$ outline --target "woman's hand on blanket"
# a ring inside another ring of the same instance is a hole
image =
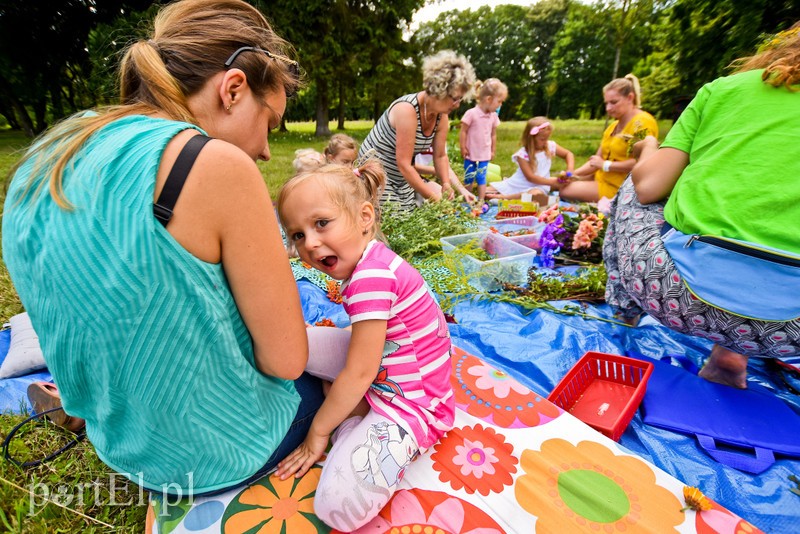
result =
[[[277,475],[282,481],[293,475],[297,478],[301,477],[323,456],[328,444],[329,436],[313,433],[313,427],[302,444],[278,464]]]

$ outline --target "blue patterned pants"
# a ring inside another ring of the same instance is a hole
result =
[[[800,355],[800,319],[783,322],[758,321],[731,314],[697,300],[688,290],[661,241],[660,232],[663,222],[664,203],[640,204],[632,183],[629,177],[621,187],[612,204],[612,211],[603,247],[604,262],[608,273],[606,300],[619,315],[630,318],[645,312],[667,327],[679,332],[704,338],[733,351],[750,356],[772,357],[788,361],[796,361]]]

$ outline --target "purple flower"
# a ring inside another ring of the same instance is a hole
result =
[[[542,232],[540,239],[541,250],[538,256],[538,262],[541,267],[552,268],[555,266],[554,256],[560,252],[562,244],[556,239],[567,233],[562,227],[563,223],[563,215],[559,214],[555,220],[546,226]]]

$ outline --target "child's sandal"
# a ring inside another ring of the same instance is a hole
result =
[[[82,429],[85,425],[85,420],[68,415],[63,409],[59,392],[55,384],[48,382],[38,381],[29,385],[27,391],[28,398],[35,414],[41,414],[48,411],[46,416],[55,424],[68,430],[76,433]]]

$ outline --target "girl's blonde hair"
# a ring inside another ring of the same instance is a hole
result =
[[[324,155],[316,150],[311,148],[306,148],[304,149],[297,149],[295,152],[295,158],[292,163],[295,173],[298,174],[311,171],[320,167],[326,163]]]
[[[788,90],[797,91],[796,87],[800,82],[800,21],[794,24],[790,29],[778,33],[773,39],[766,43],[756,55],[735,60],[731,65],[737,73],[757,69],[764,69],[762,80],[766,83],[776,87],[785,86]]]
[[[337,164],[327,164],[320,167],[297,175],[284,184],[278,193],[277,210],[282,223],[285,219],[285,204],[289,196],[299,185],[312,180],[315,185],[321,187],[328,195],[333,204],[339,208],[353,222],[357,221],[359,212],[363,203],[368,202],[374,207],[376,216],[374,225],[370,230],[372,239],[379,235],[380,225],[380,198],[386,182],[386,176],[382,165],[378,159],[370,158],[362,162],[359,167],[351,168]]]
[[[622,78],[617,78],[606,84],[603,88],[603,94],[610,90],[614,90],[624,97],[626,97],[632,93],[634,96],[634,106],[638,108],[641,106],[641,92],[639,80],[634,74],[630,73]]]
[[[552,155],[548,149],[548,138],[543,140],[539,137],[538,132],[535,135],[530,132],[535,128],[540,128],[546,123],[552,134],[553,127],[548,118],[541,116],[531,118],[527,121],[522,134],[521,140],[521,144],[526,150],[529,156],[529,161],[532,166],[534,171],[536,171],[537,163],[534,154],[539,151],[544,151],[548,158],[552,158]]]
[[[338,133],[340,134],[334,134],[330,139],[328,144],[324,150],[324,154],[326,157],[333,158],[344,150],[354,150],[357,154],[358,150],[358,144],[354,139],[347,135]]]
[[[242,0],[180,0],[161,9],[154,20],[150,38],[132,43],[125,51],[119,69],[120,105],[106,107],[97,114],[78,114],[63,121],[46,133],[11,172],[30,159],[36,161],[30,183],[41,178],[40,189],[48,179],[50,193],[58,205],[65,209],[73,207],[63,194],[63,172],[70,160],[90,136],[108,124],[125,116],[163,114],[173,120],[196,124],[197,120],[188,108],[188,98],[199,92],[209,79],[226,68],[226,62],[240,47],[256,47],[270,54],[255,51],[240,53],[231,64],[245,73],[249,86],[255,95],[263,99],[267,93],[282,89],[289,94],[299,89],[300,81],[290,69],[288,56],[292,53],[290,45],[276,34],[262,13]]]
[[[426,93],[436,98],[452,97],[454,93],[461,91],[463,100],[468,101],[472,99],[471,89],[475,83],[476,79],[474,69],[468,60],[462,55],[457,54],[451,50],[443,50],[434,55],[424,58],[422,66],[423,86]]]
[[[503,96],[504,99],[508,94],[508,88],[503,82],[496,78],[490,78],[484,81],[477,80],[473,87],[473,94],[477,95],[478,102],[488,96]]]

